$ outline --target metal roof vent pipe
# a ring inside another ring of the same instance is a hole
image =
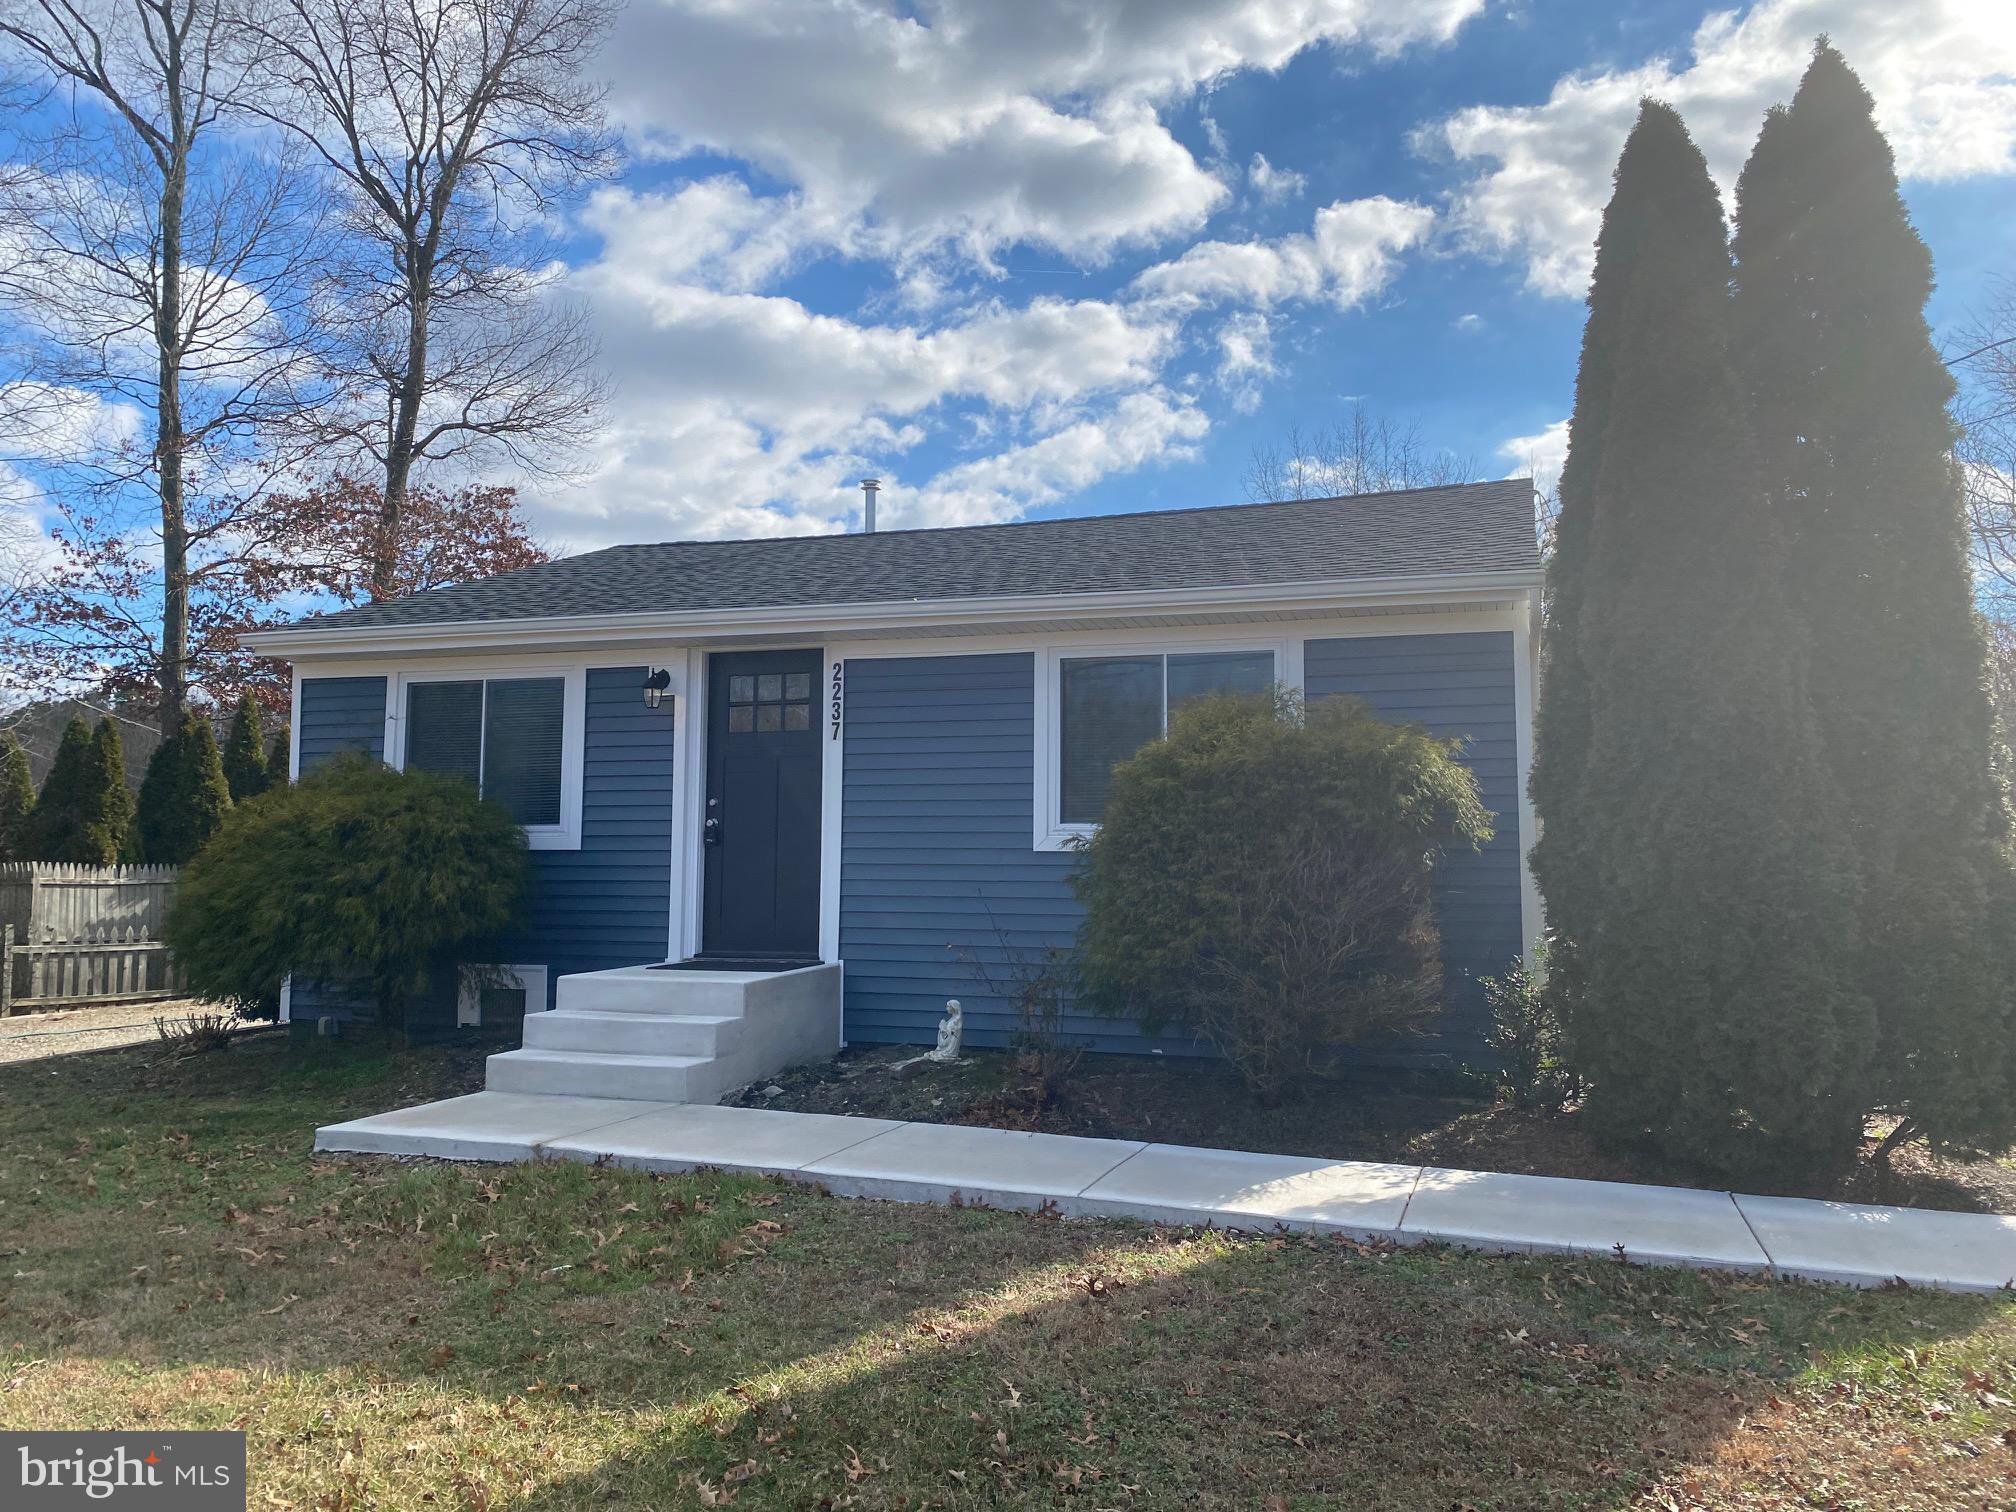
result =
[[[863,511],[863,533],[872,534],[877,530],[877,497],[880,486],[879,478],[863,478],[860,483],[864,498]]]

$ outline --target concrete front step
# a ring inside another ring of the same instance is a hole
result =
[[[556,1011],[657,1014],[675,1010],[682,1013],[739,1015],[747,999],[751,974],[684,971],[636,967],[561,976],[556,987]]]
[[[726,1063],[713,1057],[589,1052],[528,1048],[491,1055],[486,1062],[486,1089],[494,1091],[666,1102],[712,1102],[735,1083]]]
[[[840,1008],[840,966],[832,964],[774,973],[669,971],[635,967],[564,976],[557,983],[556,1009],[525,1018],[523,1049],[489,1057],[486,1085],[494,1092],[650,1100],[662,1103],[715,1103],[728,1090],[799,1063],[829,1056],[837,1046]]]
[[[524,1048],[622,1055],[717,1057],[741,1046],[744,1021],[738,1014],[607,1012],[558,1009],[525,1017],[523,1040]]]

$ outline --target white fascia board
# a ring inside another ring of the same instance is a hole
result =
[[[1517,596],[1540,585],[1541,573],[1535,569],[1243,586],[917,600],[861,604],[821,604],[698,611],[564,616],[494,621],[371,627],[287,627],[244,637],[244,645],[257,654],[284,658],[456,650],[506,650],[587,640],[599,646],[677,639],[683,643],[816,633],[823,637],[916,631],[938,626],[1033,625],[1088,614],[1239,612],[1255,610],[1290,613],[1404,604],[1463,603]]]

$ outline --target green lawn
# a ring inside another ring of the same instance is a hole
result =
[[[1272,1237],[1245,1238],[842,1201],[754,1179],[649,1177],[569,1165],[471,1168],[312,1157],[312,1126],[453,1088],[461,1072],[441,1053],[301,1055],[268,1034],[211,1057],[171,1062],[149,1047],[0,1070],[0,1427],[239,1427],[248,1431],[255,1508],[895,1508],[1073,1505],[1089,1508],[2008,1507],[2016,1492],[2016,1300],[1726,1281],[1591,1262],[1513,1261]]]

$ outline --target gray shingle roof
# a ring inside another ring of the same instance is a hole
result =
[[[1514,479],[1346,498],[1186,509],[970,527],[614,547],[443,589],[300,621],[298,629],[362,628],[473,623],[566,616],[689,612],[732,609],[1258,585],[1538,569],[1530,480]]]

